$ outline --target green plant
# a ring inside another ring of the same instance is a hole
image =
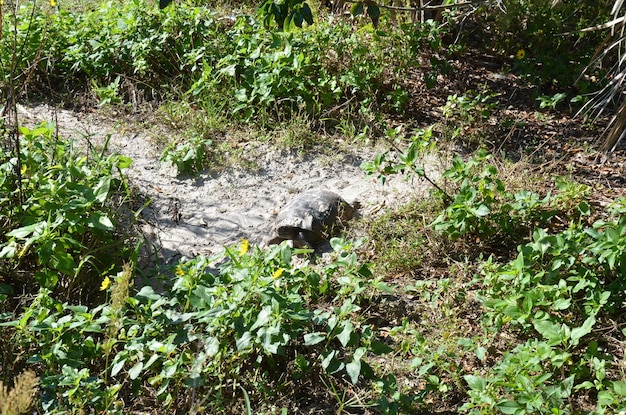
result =
[[[484,47],[495,51],[501,56],[517,56],[514,66],[515,70],[525,76],[541,89],[549,91],[556,87],[562,89],[571,87],[576,81],[582,69],[594,54],[604,35],[600,33],[590,31],[582,32],[581,29],[609,21],[610,8],[607,2],[593,3],[574,3],[565,1],[533,0],[528,1],[500,0],[495,8],[493,2],[487,2],[479,7],[473,16],[481,23],[472,36]],[[577,84],[582,93],[587,93],[590,81],[583,80]]]
[[[259,8],[259,16],[263,19],[266,26],[268,26],[273,22],[281,29],[288,31],[292,24],[300,29],[305,21],[309,25],[313,24],[313,15],[310,7],[305,0],[291,0],[278,2],[274,0],[265,0]]]
[[[375,376],[367,361],[369,354],[384,354],[391,350],[378,339],[375,328],[360,318],[361,303],[380,290],[391,291],[379,278],[373,278],[367,265],[359,264],[353,251],[358,244],[334,238],[335,258],[319,272],[307,265],[293,265],[291,258],[295,252],[285,244],[265,250],[250,249],[247,240],[212,258],[201,257],[176,264],[172,270],[171,285],[161,294],[147,285],[131,296],[129,289],[132,267],[128,266],[116,276],[105,278],[101,288],[107,293],[108,301],[95,307],[74,306],[55,300],[50,291],[42,288],[34,302],[16,319],[1,324],[14,332],[13,342],[34,351],[25,363],[37,363],[42,370],[43,407],[52,412],[72,408],[92,408],[104,411],[116,409],[121,396],[137,396],[147,387],[171,409],[185,402],[179,391],[183,387],[201,394],[216,394],[210,405],[220,405],[220,398],[227,401],[232,381],[244,389],[250,401],[272,391],[264,389],[262,379],[282,376],[285,367],[294,367],[293,382],[306,378],[307,374],[321,371],[354,382]],[[218,263],[219,271],[211,268]]]
[[[448,118],[458,117],[461,121],[470,124],[477,120],[483,121],[491,116],[493,109],[497,106],[498,102],[492,100],[500,94],[494,93],[477,93],[471,90],[460,96],[456,94],[448,96],[446,104],[442,108],[443,115]]]
[[[94,152],[88,157],[74,149],[71,142],[63,141],[54,135],[54,127],[49,124],[43,124],[32,130],[20,128],[23,137],[18,158],[7,152],[3,156],[5,161],[0,167],[0,202],[2,215],[9,219],[0,246],[0,257],[6,261],[6,271],[12,274],[17,272],[27,263],[32,267],[34,276],[41,287],[54,288],[62,279],[62,286],[73,286],[94,271],[99,275],[114,266],[116,257],[110,250],[118,244],[120,237],[113,222],[115,212],[109,202],[113,195],[126,196],[125,183],[115,176],[132,163],[128,157]],[[16,165],[21,170],[18,181],[15,175]]]
[[[380,183],[384,184],[388,176],[403,173],[409,175],[415,175],[426,180],[436,188],[440,187],[426,175],[425,170],[424,156],[433,150],[435,143],[432,138],[432,128],[416,130],[413,135],[409,138],[410,142],[405,150],[398,149],[397,154],[397,159],[390,158],[390,152],[378,153],[372,161],[363,162],[359,167],[368,175],[375,176]],[[401,127],[392,128],[388,129],[385,134],[387,139],[395,146],[397,141],[401,140]]]
[[[574,375],[561,380],[553,377],[552,372],[562,367],[566,364],[568,358],[567,354],[560,354],[545,343],[535,340],[530,340],[505,355],[501,361],[493,367],[487,378],[475,375],[468,375],[464,377],[469,387],[470,401],[463,405],[462,410],[472,414],[488,414],[497,411],[508,414],[543,413],[570,413],[571,409],[567,401],[571,394],[574,384]]]
[[[187,140],[182,142],[169,144],[162,153],[159,160],[169,162],[176,166],[178,173],[196,173],[208,166],[208,162],[211,158],[213,151],[213,140],[196,135],[194,135]]]
[[[122,103],[122,99],[119,95],[120,77],[121,76],[117,76],[115,80],[106,86],[100,87],[93,80],[93,89],[97,96],[99,100],[98,106],[116,105]]]
[[[558,93],[551,96],[542,95],[536,99],[540,102],[540,108],[544,109],[545,108],[550,108],[554,110],[558,104],[564,100],[568,95],[564,93]]]

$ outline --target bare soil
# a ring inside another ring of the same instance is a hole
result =
[[[270,143],[250,142],[246,151],[260,168],[254,170],[238,167],[202,172],[196,175],[180,175],[172,165],[160,161],[159,138],[152,136],[150,132],[122,128],[116,120],[99,113],[81,113],[40,105],[21,108],[21,122],[30,126],[45,121],[55,120],[61,138],[74,141],[81,145],[99,146],[110,136],[108,150],[133,158],[132,166],[125,171],[131,184],[149,204],[143,211],[141,220],[144,237],[149,244],[146,253],[161,262],[171,263],[182,257],[194,257],[200,254],[213,254],[246,238],[252,244],[263,245],[273,232],[273,220],[277,212],[298,193],[312,189],[327,189],[337,193],[350,203],[360,202],[359,214],[361,218],[378,213],[384,208],[393,207],[423,193],[427,187],[426,183],[416,180],[408,181],[401,177],[392,177],[383,185],[365,174],[359,167],[361,163],[374,157],[376,148],[355,148],[337,153],[300,156]],[[426,168],[432,176],[436,176],[437,167],[434,163]]]

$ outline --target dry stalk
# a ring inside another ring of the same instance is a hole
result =
[[[16,377],[14,387],[10,389],[0,381],[0,414],[5,415],[18,415],[26,413],[33,404],[39,380],[33,371],[27,370]]]

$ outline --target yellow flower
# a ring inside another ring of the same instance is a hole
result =
[[[183,276],[184,274],[184,272],[180,266],[177,266],[175,272],[176,275],[179,276]]]
[[[524,49],[521,49],[517,51],[516,56],[517,59],[521,60],[525,57],[525,53],[526,53]]]
[[[274,271],[272,275],[274,279],[277,279],[283,274],[284,270],[283,268],[280,268],[275,271]]]
[[[243,255],[248,251],[249,247],[249,243],[247,239],[242,239],[239,252],[241,256],[242,255]]]
[[[111,281],[109,277],[105,277],[101,284],[100,291],[106,290],[110,285]]]
[[[56,0],[49,0],[51,8],[52,7],[56,7],[57,5],[57,4]]]

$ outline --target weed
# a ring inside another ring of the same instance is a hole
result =
[[[122,103],[122,99],[119,95],[120,77],[121,76],[117,76],[114,81],[107,86],[99,87],[94,80],[93,83],[93,90],[97,96],[99,101],[98,106],[118,105]]]
[[[159,160],[172,163],[177,169],[178,173],[196,173],[207,167],[209,163],[213,149],[213,141],[193,134],[188,140],[176,143],[170,143],[164,150]]]
[[[124,181],[115,177],[124,168],[128,167],[132,161],[126,157],[117,155],[106,156],[102,153],[93,153],[90,158],[81,154],[73,148],[71,143],[58,139],[53,135],[54,127],[46,123],[32,130],[21,128],[23,138],[20,148],[21,188],[17,181],[8,179],[14,177],[16,159],[5,153],[5,163],[0,166],[3,172],[0,184],[3,212],[10,219],[4,241],[0,246],[0,258],[7,260],[11,270],[18,270],[25,261],[36,266],[35,278],[41,287],[53,289],[59,284],[63,287],[71,287],[80,282],[84,284],[93,271],[98,275],[113,266],[116,257],[108,251],[118,244],[118,236],[113,220],[115,213],[108,203],[113,194],[124,194]],[[24,199],[22,204],[14,203],[19,191]]]
[[[150,386],[167,407],[178,405],[176,391],[185,386],[203,393],[218,393],[234,381],[248,392],[250,400],[270,391],[259,386],[260,374],[270,380],[282,375],[280,369],[292,364],[299,368],[296,379],[307,373],[323,371],[356,383],[361,379],[374,376],[367,362],[368,353],[385,354],[390,349],[379,340],[375,329],[359,319],[360,303],[364,295],[374,295],[377,290],[391,290],[377,278],[373,278],[367,266],[357,262],[352,243],[336,239],[332,242],[337,258],[319,272],[307,266],[295,267],[290,260],[294,252],[285,244],[263,251],[249,247],[246,241],[212,258],[201,257],[174,265],[172,285],[163,294],[147,286],[134,295],[128,294],[130,267],[125,268],[110,287],[103,286],[112,299],[97,307],[73,306],[56,301],[44,288],[18,320],[2,323],[19,333],[22,345],[37,349],[30,361],[39,363],[44,371],[41,383],[45,408],[57,410],[64,408],[94,408],[110,411],[122,394],[137,394],[137,385]],[[212,269],[213,264],[220,264],[218,269]]]
[[[25,371],[16,377],[14,386],[11,390],[0,381],[0,412],[4,415],[20,415],[25,413],[33,406],[39,380],[33,371]]]
[[[431,246],[432,240],[428,240],[428,225],[433,214],[436,209],[431,203],[421,202],[423,203],[410,203],[395,210],[381,215],[367,225],[370,241],[377,254],[376,269],[388,275],[401,274],[414,274],[419,271],[426,246]]]
[[[556,109],[556,106],[566,98],[568,94],[562,93],[558,93],[551,96],[546,96],[544,95],[537,98],[540,103],[540,108],[542,109],[547,108]]]
[[[448,96],[446,104],[442,109],[442,113],[446,118],[459,117],[462,122],[472,123],[476,120],[483,120],[489,118],[498,102],[491,100],[499,94],[487,93],[476,93],[473,91],[467,91],[465,94],[460,96],[456,94]]]

